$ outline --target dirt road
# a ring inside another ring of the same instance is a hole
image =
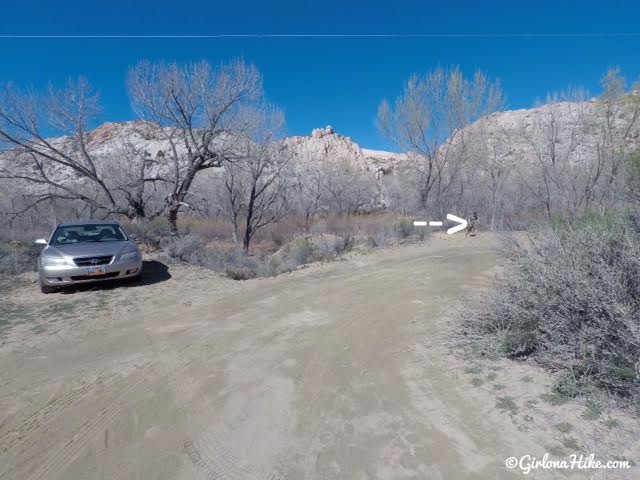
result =
[[[544,448],[470,384],[445,345],[445,330],[464,300],[484,290],[497,265],[490,236],[433,238],[425,245],[386,250],[269,279],[239,282],[221,279],[196,269],[174,269],[154,284],[40,297],[32,286],[12,291],[11,302],[32,305],[31,320],[40,328],[17,323],[0,350],[0,479],[290,479],[521,478],[504,467],[505,457],[542,453]]]

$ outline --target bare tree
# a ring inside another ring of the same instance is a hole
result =
[[[76,81],[69,81],[65,88],[59,90],[50,86],[44,95],[7,85],[0,90],[0,152],[0,178],[5,178],[25,186],[25,200],[19,210],[11,212],[16,215],[21,214],[42,204],[57,200],[70,202],[79,201],[90,206],[90,214],[119,214],[133,219],[146,215],[145,187],[163,180],[158,175],[149,175],[144,161],[138,164],[142,166],[128,177],[125,185],[114,180],[111,170],[103,165],[90,150],[90,127],[99,112],[98,97],[85,79],[81,78]],[[52,135],[65,135],[58,139],[50,139]],[[129,196],[130,189],[138,193]]]
[[[627,81],[620,73],[619,69],[615,68],[609,70],[600,81],[603,91],[598,101],[598,109],[601,117],[600,126],[600,137],[597,149],[597,154],[604,166],[602,187],[599,193],[599,200],[601,204],[610,206],[620,201],[620,194],[623,189],[621,181],[624,173],[624,167],[631,152],[627,147],[630,142],[638,133],[638,127],[640,123],[640,81],[635,83],[629,90],[627,86]]]
[[[114,151],[98,159],[102,169],[110,172],[109,176],[110,184],[114,185],[113,189],[117,196],[122,198],[126,201],[129,212],[127,216],[135,222],[145,219],[150,221],[164,213],[164,204],[162,200],[166,195],[168,180],[165,176],[166,172],[166,164],[164,153],[160,152],[154,158],[144,146],[139,146],[131,142],[125,142],[115,146]]]
[[[222,166],[224,162],[234,160],[236,143],[252,125],[246,123],[247,118],[240,113],[244,107],[260,102],[263,96],[261,76],[255,67],[238,60],[213,69],[206,61],[180,66],[176,64],[154,63],[143,61],[130,70],[128,80],[129,91],[133,107],[141,118],[156,125],[162,137],[170,146],[166,155],[171,165],[170,174],[171,189],[166,199],[166,212],[172,232],[177,232],[177,217],[181,208],[189,206],[192,185],[197,175],[204,170]]]
[[[515,181],[512,173],[514,169],[514,162],[510,155],[512,144],[509,133],[492,121],[492,117],[487,117],[478,121],[469,129],[467,141],[473,144],[473,148],[467,151],[466,168],[462,170],[461,183],[465,185],[462,211],[481,212],[487,216],[487,226],[491,231],[502,227],[506,215],[518,207],[518,198],[510,192]]]
[[[321,168],[322,174],[322,183],[324,203],[330,212],[334,212],[341,216],[354,214],[363,211],[367,206],[371,206],[377,191],[375,178],[362,171],[348,159],[335,159],[324,163]]]
[[[290,165],[291,183],[289,188],[290,192],[290,197],[289,202],[292,210],[303,217],[305,232],[309,230],[314,219],[322,208],[323,188],[323,173],[318,160],[306,156],[296,155]]]
[[[577,91],[549,96],[532,124],[524,125],[521,135],[530,148],[533,160],[530,165],[523,164],[518,167],[519,177],[530,193],[544,208],[549,219],[558,214],[570,219],[587,209],[603,209],[615,207],[624,199],[624,178],[628,171],[624,168],[632,151],[640,116],[640,97],[632,91],[627,91],[624,79],[617,70],[610,70],[603,79],[603,94],[596,101],[587,101],[584,93]]]
[[[417,194],[419,187],[418,180],[413,169],[400,167],[395,168],[392,175],[384,175],[380,180],[384,206],[392,211],[405,215],[415,213],[419,208],[419,201]]]
[[[245,182],[246,178],[241,169],[235,168],[236,164],[230,164],[225,167],[224,176],[224,203],[226,203],[226,208],[223,209],[226,213],[229,220],[232,226],[232,240],[235,244],[239,242],[239,233],[241,226],[242,212],[245,207],[244,198],[244,193],[247,189]]]
[[[255,233],[265,226],[277,221],[286,213],[288,178],[285,170],[289,164],[289,154],[276,139],[284,124],[284,117],[281,111],[265,104],[258,108],[244,109],[241,113],[247,127],[246,135],[238,139],[234,161],[225,164],[224,173],[224,183],[228,210],[233,229],[233,238],[237,241],[241,222],[244,223],[243,248],[247,253]]]
[[[448,70],[438,68],[422,76],[414,75],[408,80],[402,93],[391,106],[386,100],[381,103],[378,112],[378,127],[381,133],[403,150],[408,152],[412,166],[419,179],[419,193],[421,206],[426,209],[432,199],[437,210],[444,210],[445,196],[454,185],[460,172],[461,162],[467,147],[464,127],[476,120],[495,111],[503,105],[503,98],[500,83],[491,81],[482,73],[477,71],[471,80],[465,79],[458,67]]]
[[[627,161],[626,190],[627,196],[636,206],[640,205],[640,150],[639,150],[630,155]]]
[[[543,208],[549,220],[555,214],[570,215],[588,206],[590,194],[601,173],[602,166],[599,161],[589,162],[583,155],[583,150],[586,146],[586,124],[589,113],[582,92],[571,92],[563,94],[548,96],[545,104],[539,108],[539,113],[532,122],[521,126],[521,135],[529,149],[532,160],[530,164],[522,163],[517,167],[520,179]]]

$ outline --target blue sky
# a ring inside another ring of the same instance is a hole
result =
[[[85,75],[102,94],[103,121],[132,119],[124,81],[128,67],[142,59],[188,61],[205,59],[214,63],[238,57],[255,63],[263,74],[268,98],[286,111],[288,134],[307,134],[314,128],[330,124],[365,147],[387,149],[391,146],[377,134],[374,123],[378,104],[384,98],[395,98],[410,74],[441,66],[459,65],[467,75],[479,68],[502,81],[510,108],[527,108],[550,92],[581,86],[597,94],[599,78],[609,66],[618,66],[631,80],[640,77],[640,2],[610,0],[606,2],[589,0],[560,2],[474,1],[290,1],[266,0],[251,2],[240,0],[220,2],[179,1],[93,2],[83,1],[27,2],[6,2],[0,17],[0,35],[132,35],[297,34],[551,34],[559,36],[510,37],[350,38],[90,38],[0,38],[0,81],[43,88],[50,82],[61,84],[69,77]],[[624,36],[606,36],[610,34],[637,34]],[[584,37],[571,34],[599,34]]]

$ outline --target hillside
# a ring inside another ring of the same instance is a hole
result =
[[[454,140],[454,145],[458,138],[471,139],[474,145],[473,152],[478,153],[486,149],[498,154],[507,162],[529,163],[535,160],[535,152],[532,143],[538,142],[543,135],[551,135],[560,155],[570,154],[575,160],[590,161],[597,153],[597,148],[607,127],[601,105],[594,101],[586,102],[564,102],[549,104],[534,108],[497,112],[467,127]],[[285,147],[292,150],[298,158],[316,161],[347,161],[362,170],[383,174],[390,173],[407,158],[404,154],[362,148],[350,138],[335,132],[331,126],[313,130],[309,136],[293,136],[285,138],[282,142]],[[141,121],[115,122],[104,123],[89,133],[87,147],[89,153],[103,159],[121,155],[123,148],[145,153],[146,158],[153,159],[164,154],[170,147],[167,141],[163,139],[155,127]],[[640,122],[628,132],[629,118],[623,114],[616,114],[611,126],[615,137],[623,140],[621,147],[635,149],[640,147]],[[50,140],[54,144],[67,151],[68,139],[64,137]]]
[[[596,160],[601,148],[614,147],[629,151],[640,148],[640,123],[634,120],[634,112],[617,109],[607,112],[602,103],[593,100],[586,102],[562,102],[546,104],[535,108],[498,112],[478,121],[465,129],[465,137],[474,140],[473,153],[483,153],[499,157],[508,164],[533,164],[541,157],[545,158],[554,157],[574,163],[588,163]]]
[[[613,202],[616,189],[610,188],[613,182],[619,182],[624,154],[640,148],[640,123],[633,118],[640,112],[616,107],[607,111],[601,101],[551,103],[536,108],[497,112],[459,131],[441,149],[450,159],[441,174],[451,187],[444,202],[468,211],[490,204],[491,218],[511,214],[515,211],[585,207],[595,199]],[[105,123],[88,134],[86,145],[88,154],[93,158],[99,175],[106,177],[119,196],[137,188],[139,198],[148,194],[130,179],[140,178],[140,169],[144,169],[146,178],[172,178],[174,164],[162,160],[172,147],[158,128],[140,121]],[[363,148],[350,138],[327,127],[313,130],[308,136],[291,136],[282,140],[283,147],[293,153],[296,161],[317,164],[328,162],[348,162],[359,171],[377,179],[403,171],[410,155]],[[381,189],[370,189],[371,195],[384,197],[386,208],[405,211],[423,207],[415,203],[422,180],[414,171]],[[27,192],[33,197],[46,195],[50,187],[45,182],[19,182],[1,181],[0,196],[5,204]],[[25,156],[23,162],[14,160],[11,151],[0,155],[0,170],[38,177],[39,173],[31,157]],[[47,176],[62,184],[81,182],[91,192],[91,184],[70,170],[48,161],[43,166]],[[83,155],[76,143],[66,136],[49,140],[55,147],[80,159]],[[197,180],[198,188],[205,187],[220,170],[214,169]],[[462,199],[456,192],[462,192],[462,181],[472,181],[475,190]],[[169,193],[160,182],[152,191],[160,203]],[[543,194],[539,187],[552,177],[554,181]],[[370,195],[363,189],[355,196]]]

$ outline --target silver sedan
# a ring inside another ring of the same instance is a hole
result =
[[[100,221],[90,220],[83,222],[65,223],[57,226],[49,240],[43,239],[36,240],[36,244],[45,246],[39,257],[38,266],[40,290],[44,293],[50,293],[62,286],[113,279],[139,279],[142,272],[142,257],[138,246],[124,231],[119,224],[112,221]]]

